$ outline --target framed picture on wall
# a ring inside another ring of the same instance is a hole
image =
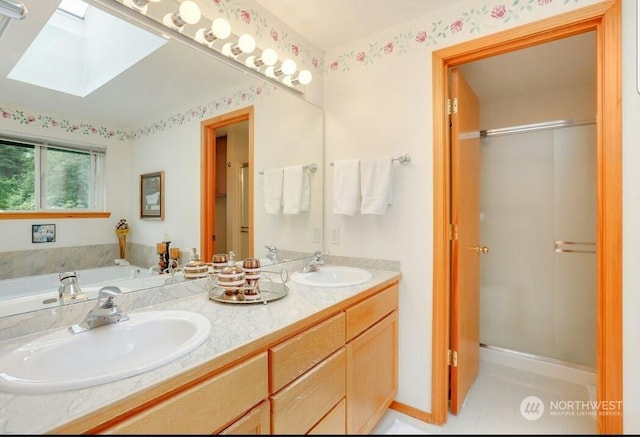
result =
[[[56,242],[56,224],[37,224],[32,226],[32,243],[41,243]]]
[[[144,174],[140,175],[140,219],[147,219],[164,220],[164,205],[165,201],[164,196],[164,171],[159,171],[157,172]]]

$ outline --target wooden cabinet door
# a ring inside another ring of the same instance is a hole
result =
[[[347,385],[346,389],[347,409],[347,434],[368,434],[380,420],[397,394],[397,384],[398,366],[397,362],[398,342],[398,324],[397,309],[357,337],[346,345]]]

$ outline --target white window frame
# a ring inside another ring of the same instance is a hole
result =
[[[11,135],[0,132],[0,140],[8,141],[34,147],[35,164],[36,168],[34,174],[36,179],[34,188],[35,210],[22,211],[14,210],[5,212],[14,212],[18,213],[25,212],[106,212],[106,182],[105,178],[106,150],[105,146],[62,141],[31,136]],[[53,149],[82,152],[90,154],[91,158],[90,205],[87,209],[69,208],[44,208],[42,199],[44,176],[46,172],[46,161],[45,156],[47,149]]]

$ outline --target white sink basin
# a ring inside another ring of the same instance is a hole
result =
[[[82,333],[72,334],[65,328],[50,333],[19,347],[0,357],[0,391],[31,394],[53,392],[84,388],[118,380],[145,372],[170,362],[188,353],[204,342],[212,329],[209,320],[198,314],[185,311],[150,311],[129,314],[129,320],[96,328]]]
[[[360,268],[341,266],[324,266],[320,265],[317,271],[303,273],[299,271],[295,272],[291,275],[291,279],[298,284],[319,287],[342,287],[359,285],[368,282],[372,277],[371,272]]]

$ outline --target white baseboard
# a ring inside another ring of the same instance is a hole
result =
[[[508,350],[489,346],[482,346],[480,349],[480,360],[536,373],[569,381],[573,383],[596,386],[597,382],[597,373],[591,370],[552,359],[542,358]]]

